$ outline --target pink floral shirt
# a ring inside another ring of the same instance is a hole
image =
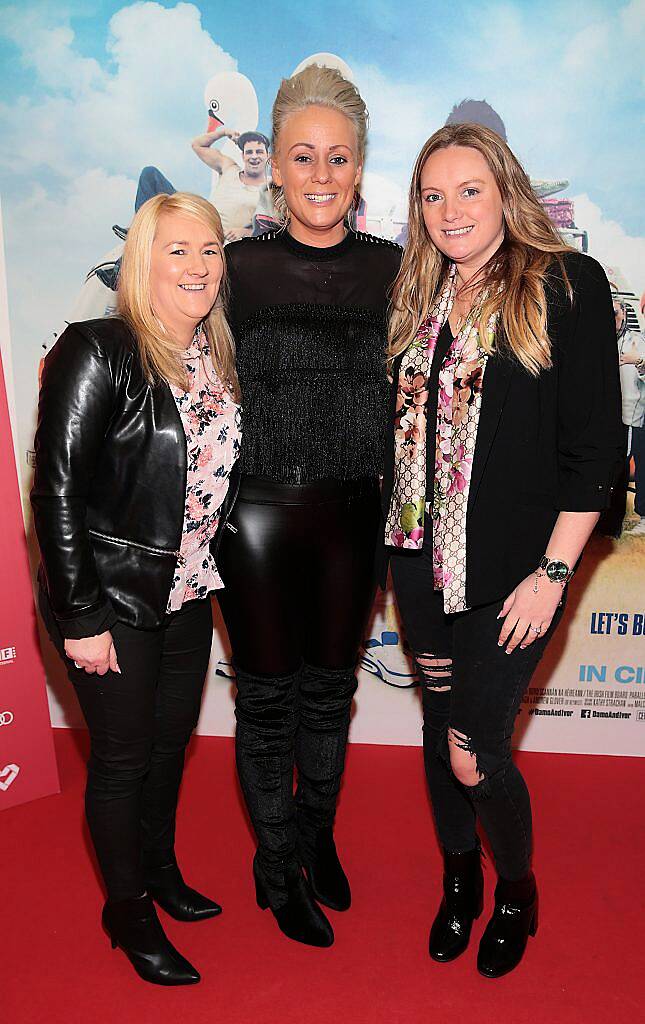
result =
[[[189,391],[170,386],[185,432],[187,444],[187,489],[181,546],[167,607],[167,612],[176,611],[187,601],[205,597],[211,591],[223,587],[209,544],[216,532],[219,520],[219,511],[227,492],[230,472],[240,450],[241,428],[241,410],[219,380],[212,364],[208,342],[203,331],[198,331],[188,349],[183,353],[189,381]]]

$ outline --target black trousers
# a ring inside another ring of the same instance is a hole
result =
[[[236,717],[236,758],[240,782],[258,841],[258,860],[274,907],[285,901],[284,877],[287,864],[312,852],[317,830],[333,824],[344,765],[352,699],[356,688],[355,665],[374,594],[374,555],[380,517],[377,481],[342,483],[334,480],[296,487],[253,477],[244,477],[230,523],[217,557],[225,588],[217,593],[229,635],[237,678]],[[294,799],[294,763],[298,771],[298,788]]]
[[[497,643],[502,624],[498,617],[503,601],[447,616],[443,611],[443,593],[434,590],[431,552],[425,548],[419,555],[394,554],[391,559],[392,578],[403,624],[416,661],[422,689],[424,761],[438,835],[444,850],[462,853],[477,847],[476,817],[487,833],[499,874],[510,881],[522,878],[529,872],[532,843],[532,820],[530,798],[524,779],[511,757],[511,742],[515,720],[527,685],[562,614],[562,606],[557,610],[549,630],[523,651],[518,648],[509,656]],[[449,735],[454,744],[474,755],[481,782],[472,788],[461,785],[450,769]]]
[[[176,806],[183,771],[185,750],[199,716],[202,692],[209,660],[212,638],[212,611],[209,599],[188,602],[179,611],[169,614],[160,628],[149,632],[118,623],[111,629],[121,673],[109,672],[102,677],[76,668],[64,652],[64,643],[45,593],[41,590],[40,607],[47,630],[64,662],[89,730],[91,742],[85,801],[87,820],[108,896],[113,901],[139,896],[144,892],[143,867],[167,864],[174,856]]]

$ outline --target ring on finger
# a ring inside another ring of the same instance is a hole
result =
[[[536,635],[540,635],[542,630],[542,626],[531,626],[530,628],[531,632],[535,633]]]

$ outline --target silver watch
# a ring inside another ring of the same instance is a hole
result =
[[[570,569],[568,565],[563,560],[555,559],[550,559],[546,554],[541,560],[537,571],[544,573],[551,582],[557,582],[564,588],[573,575],[574,570]]]

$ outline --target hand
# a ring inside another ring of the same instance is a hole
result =
[[[88,674],[96,674],[103,676],[109,671],[120,673],[115,649],[111,632],[107,631],[98,635],[81,639],[66,639],[64,645],[66,654],[74,663],[76,667],[84,669]]]
[[[224,134],[227,135],[234,143],[238,140],[240,136],[240,132],[235,130],[229,129],[225,129]]]
[[[547,631],[557,608],[562,598],[562,589],[559,583],[550,581],[545,575],[538,578],[538,594],[535,593],[535,574],[531,574],[507,597],[497,618],[505,618],[497,643],[502,646],[508,641],[505,653],[510,654],[519,645],[523,650]]]
[[[234,230],[230,229],[225,232],[224,236],[227,243],[232,241],[239,240],[242,236],[237,233]]]
[[[636,344],[634,343],[629,351],[622,353],[619,359],[620,366],[628,364],[635,365],[643,358],[639,354]]]

